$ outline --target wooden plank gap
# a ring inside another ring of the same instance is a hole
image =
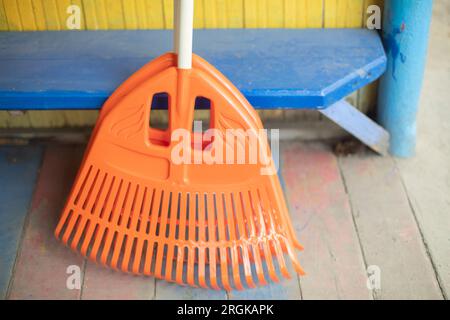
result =
[[[398,166],[397,160],[394,158],[393,160],[397,171],[399,172],[399,176],[406,196],[408,201],[409,206],[418,229],[423,244],[425,248],[425,250],[434,272],[436,280],[439,286],[441,293],[445,300],[448,300],[449,298],[446,293],[445,289],[443,285],[443,281],[439,274],[438,269],[431,253],[429,245],[424,234],[417,216],[416,210],[410,195],[404,179]]]
[[[377,157],[364,153],[340,158],[342,174],[345,178],[352,207],[354,220],[357,226],[361,243],[364,249],[367,265],[377,267],[380,272],[380,285],[376,294],[377,299],[442,299],[442,295],[420,235],[419,228],[414,219],[402,184],[399,177],[399,173],[391,157]]]
[[[0,238],[0,298],[4,298],[8,296],[10,291],[12,281],[16,272],[19,252],[23,242],[24,228],[31,206],[33,195],[35,191],[39,169],[42,162],[42,148],[35,146],[28,146],[16,147],[2,146],[0,149],[0,175],[7,186],[0,194]]]
[[[349,196],[349,188],[348,188],[346,179],[342,169],[342,165],[339,156],[337,159],[339,171],[343,186],[344,186],[345,193],[347,194],[351,212],[353,225],[355,230],[356,235],[358,239],[359,246],[360,248],[365,270],[367,270],[369,265],[368,265],[365,251],[363,246],[362,243],[359,229],[355,219],[355,215],[354,206],[352,203],[352,199]],[[372,297],[375,301],[376,300],[378,299],[377,292],[376,290],[371,290]]]
[[[37,183],[35,183],[31,195],[30,201],[27,208],[26,213],[25,219],[20,232],[20,238],[17,249],[16,254],[14,259],[14,263],[6,295],[7,300],[8,299],[12,285],[13,279],[15,275],[16,265],[17,267],[19,253],[21,252],[24,240],[25,234],[25,230],[29,223],[30,217],[30,213],[32,204],[31,200],[34,196],[34,194],[37,188]],[[39,164],[37,170],[37,174],[36,181],[39,181],[39,178],[41,174],[41,168],[44,160],[43,153],[43,151],[40,156],[40,159]]]
[[[336,158],[328,146],[322,144],[300,143],[286,143],[282,148],[284,163],[282,171],[286,184],[286,199],[288,203],[294,227],[305,250],[300,255],[300,262],[306,271],[306,276],[300,278],[300,283],[303,299],[374,299],[366,285],[367,277],[365,265],[360,248],[359,240],[355,230],[347,194],[344,188]]]
[[[78,299],[80,293],[77,289],[71,290],[66,287],[67,276],[67,267],[73,265],[83,267],[83,260],[80,256],[75,254],[56,239],[53,233],[66,197],[69,192],[81,159],[83,148],[71,146],[54,146],[46,148],[40,174],[33,197],[28,223],[25,227],[24,236],[21,249],[17,258],[16,268],[9,295],[10,299]],[[36,266],[40,267],[36,271]]]

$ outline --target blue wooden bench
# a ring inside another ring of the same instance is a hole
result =
[[[237,86],[256,109],[316,109],[343,127],[377,152],[386,153],[389,137],[386,131],[343,100],[346,96],[379,78],[386,69],[386,57],[380,38],[376,32],[362,29],[224,29],[220,30],[196,30],[194,36],[194,51],[215,66]],[[71,32],[0,32],[0,110],[98,109],[119,84],[148,61],[172,49],[172,31],[93,31]]]

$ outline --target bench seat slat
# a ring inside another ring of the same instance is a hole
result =
[[[378,78],[386,70],[386,58],[380,38],[376,32],[363,29],[223,29],[219,30],[196,30],[194,34],[194,51],[212,64],[228,77],[243,93],[255,108],[322,108],[327,107]],[[165,30],[143,30],[139,31],[116,31],[0,32],[0,109],[98,109],[120,83],[150,60],[170,50],[172,46],[172,32]]]

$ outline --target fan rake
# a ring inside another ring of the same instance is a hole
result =
[[[273,281],[279,281],[279,275],[289,278],[288,264],[289,260],[297,273],[304,274],[294,251],[302,248],[296,239],[272,158],[269,153],[266,163],[248,163],[251,146],[257,144],[258,150],[269,151],[267,140],[258,135],[243,138],[237,143],[209,137],[209,145],[194,143],[199,139],[204,140],[207,133],[192,132],[195,101],[200,97],[210,100],[211,127],[223,137],[230,128],[241,132],[259,132],[263,127],[258,115],[240,92],[217,70],[202,59],[192,54],[192,0],[177,1],[182,10],[179,15],[180,36],[175,39],[180,53],[163,55],[145,66],[121,85],[104,105],[92,135],[78,174],[55,232],[61,241],[90,259],[124,272],[153,276],[172,282],[207,288],[232,290],[267,284],[267,276]],[[163,93],[168,97],[169,124],[166,131],[149,127],[150,107],[154,97]],[[217,162],[199,164],[195,159],[213,158],[220,148],[224,153],[232,152],[233,164]],[[173,138],[178,129],[188,133],[187,147],[179,154],[180,141]],[[240,149],[246,151],[245,163],[235,163]],[[181,155],[188,163],[174,161],[174,155]],[[263,174],[263,169],[269,169],[269,174]]]

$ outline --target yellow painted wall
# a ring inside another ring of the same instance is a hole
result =
[[[195,28],[348,28],[362,28],[367,18],[367,7],[372,4],[383,5],[383,0],[195,0]],[[103,29],[171,29],[173,22],[173,0],[0,0],[0,31],[66,30],[67,7],[72,4],[80,6],[82,13],[82,29],[94,30]],[[21,116],[13,116],[5,111],[0,111],[0,127],[55,127],[89,125],[95,122],[97,111],[30,111]],[[376,83],[356,93],[349,98],[360,110],[367,111],[375,103]],[[284,118],[287,113],[282,111],[261,111],[263,118],[271,117]],[[302,112],[292,112],[303,117]]]

